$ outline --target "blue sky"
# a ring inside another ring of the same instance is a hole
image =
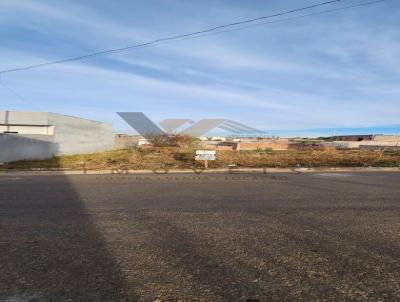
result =
[[[121,111],[143,111],[156,122],[166,118],[229,118],[262,129],[271,130],[328,129],[367,128],[391,129],[387,132],[400,132],[400,6],[400,1],[389,0],[379,4],[285,22],[268,24],[237,31],[195,39],[176,41],[97,58],[2,75],[1,81],[19,93],[27,101],[22,101],[0,85],[0,109],[50,111],[110,122],[119,130],[130,129],[114,112]],[[235,21],[252,18],[314,4],[320,1],[258,0],[205,0],[201,1],[187,0],[106,1],[102,0],[60,1],[2,0],[0,4],[0,70],[81,55],[90,52],[140,43],[161,37],[194,31]],[[365,0],[343,0],[338,3],[308,11],[312,12],[365,2]]]

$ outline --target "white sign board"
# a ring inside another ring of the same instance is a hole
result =
[[[216,159],[215,156],[216,155],[208,154],[199,154],[201,155],[196,155],[195,160],[214,160]]]
[[[210,150],[197,150],[195,160],[213,160],[217,159],[215,157],[216,151]]]
[[[146,145],[151,144],[149,140],[145,139],[139,139],[138,142],[138,146]]]
[[[208,154],[215,155],[216,153],[216,151],[214,150],[197,150],[196,153],[196,155]]]

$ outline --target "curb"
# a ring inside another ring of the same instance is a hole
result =
[[[110,170],[69,170],[55,169],[47,170],[43,169],[27,170],[16,170],[10,171],[8,170],[0,171],[0,176],[21,175],[33,175],[37,176],[44,175],[90,175],[113,174],[172,174],[195,173],[199,174],[206,173],[228,173],[232,174],[243,173],[297,173],[295,174],[304,173],[309,173],[348,172],[400,172],[400,168],[394,167],[358,167],[338,168],[333,167],[329,168],[226,168],[201,170],[201,169],[196,170],[190,169],[173,169],[167,170],[162,168],[154,170],[120,170],[116,169]]]

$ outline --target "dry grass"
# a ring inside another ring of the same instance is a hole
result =
[[[340,150],[328,149],[326,150],[285,151],[265,152],[226,152],[218,156],[219,165],[229,164],[230,163],[245,167],[294,167],[298,166],[305,167],[362,167],[366,166],[381,167],[398,167],[400,162],[400,152],[392,153],[385,153],[369,151],[349,150]]]
[[[170,147],[157,147],[141,150],[128,149],[81,155],[61,156],[43,160],[31,160],[14,162],[3,165],[0,169],[30,169],[34,168],[47,169],[65,169],[80,170],[84,168],[90,170],[113,169],[128,169],[189,168],[196,166],[202,166],[202,162],[198,162],[194,160],[196,145],[191,143]],[[210,168],[226,167],[230,164],[235,164],[240,167],[346,167],[364,167],[368,166],[379,167],[400,167],[400,152],[381,152],[350,150],[336,150],[329,149],[325,150],[283,151],[240,151],[236,152],[228,151],[218,151],[216,160],[209,163]]]

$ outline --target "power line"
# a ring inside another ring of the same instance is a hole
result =
[[[13,69],[1,70],[0,74],[8,73],[26,70],[51,65],[58,64],[90,58],[109,54],[147,46],[166,41],[192,37],[202,35],[218,30],[234,26],[251,23],[262,20],[276,17],[285,15],[318,7],[342,1],[340,0],[333,0],[324,2],[279,13],[274,14],[251,19],[231,23],[214,27],[207,29],[185,34],[177,35],[158,39],[148,42],[129,46],[120,48],[105,50],[84,55],[65,59],[46,62]]]
[[[121,52],[136,48],[141,48],[150,46],[154,44],[171,40],[185,40],[199,38],[207,36],[220,34],[228,32],[241,30],[254,27],[294,20],[317,15],[321,15],[338,11],[365,6],[387,1],[385,0],[379,0],[366,2],[348,6],[336,8],[308,14],[266,22],[246,26],[238,28],[229,29],[221,31],[211,32],[215,30],[232,26],[253,22],[260,20],[284,15],[332,3],[342,1],[340,0],[335,0],[322,3],[285,12],[267,16],[252,19],[219,26],[205,30],[181,35],[164,38],[162,38],[149,42],[121,48],[107,50],[76,57],[60,60],[41,63],[19,68],[4,70],[0,71],[0,74],[26,70],[51,65],[58,64],[85,59],[98,56]]]
[[[249,28],[270,24],[284,22],[303,18],[313,16],[326,14],[338,11],[370,5],[382,2],[384,2],[387,0],[374,0],[376,1],[371,1],[357,4],[348,6],[341,7],[333,9],[326,10],[318,12],[306,14],[298,16],[286,18],[281,19],[272,21],[259,23],[246,26],[237,28],[229,29],[223,31],[219,31],[196,36],[194,37],[190,37],[182,39],[183,40],[193,39],[208,36],[220,34],[224,33],[229,32],[237,31]]]
[[[40,108],[35,105],[31,105],[33,104],[27,100],[27,99],[23,97],[13,89],[4,83],[0,77],[0,85],[3,87],[11,93],[19,100],[24,103],[30,106],[36,110],[43,111]]]

